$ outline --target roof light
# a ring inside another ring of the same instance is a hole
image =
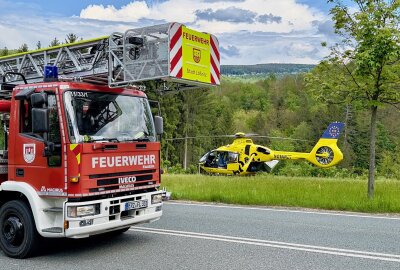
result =
[[[44,80],[45,82],[58,81],[58,70],[56,66],[45,66],[44,69]]]

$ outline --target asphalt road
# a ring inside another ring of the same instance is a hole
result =
[[[364,269],[400,269],[400,217],[395,217],[329,212],[244,207],[192,204],[169,202],[164,205],[164,215],[161,220],[151,224],[131,228],[131,230],[120,236],[104,236],[78,240],[60,240],[51,242],[50,247],[44,247],[41,256],[24,260],[9,259],[0,252],[0,269],[69,269],[229,269]]]

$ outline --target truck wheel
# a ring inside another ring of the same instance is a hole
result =
[[[25,258],[32,255],[39,240],[39,235],[36,228],[31,210],[24,202],[15,200],[5,203],[0,209],[0,246],[6,255],[13,258]]]

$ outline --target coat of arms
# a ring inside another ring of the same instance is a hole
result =
[[[35,157],[35,144],[23,144],[23,155],[25,162],[30,163],[32,163],[34,161]]]
[[[193,60],[197,63],[199,63],[201,59],[201,50],[196,48],[193,48]]]

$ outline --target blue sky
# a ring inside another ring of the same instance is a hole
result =
[[[0,0],[0,47],[17,48],[23,43],[27,43],[30,49],[34,49],[36,43],[40,40],[43,46],[47,46],[54,37],[63,40],[67,34],[72,32],[85,39],[111,34],[113,32],[124,32],[126,29],[173,21],[177,21],[197,30],[213,33],[219,38],[222,59],[220,64],[294,63],[317,63],[325,57],[328,53],[327,49],[321,47],[321,42],[325,41],[331,44],[337,41],[338,37],[334,35],[329,10],[331,6],[324,0],[197,0],[137,0],[133,1],[125,0],[108,1],[90,0],[47,1],[35,0]]]

